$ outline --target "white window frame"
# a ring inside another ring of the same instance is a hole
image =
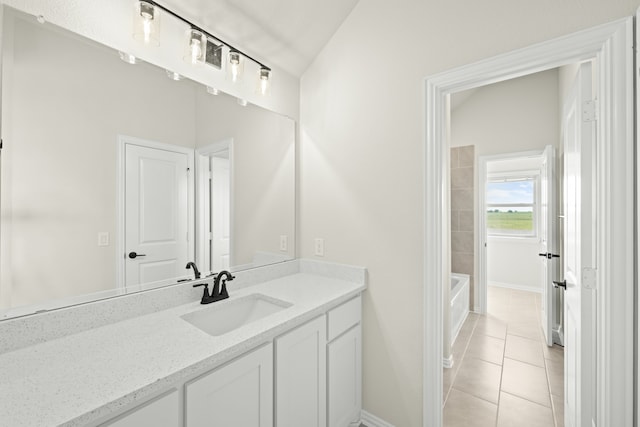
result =
[[[487,223],[487,238],[494,239],[517,239],[538,240],[539,236],[539,229],[540,189],[540,176],[539,171],[520,171],[516,172],[509,172],[491,173],[487,175],[486,185],[493,182],[522,181],[529,180],[533,181],[533,203],[493,204],[489,202],[486,194],[487,188],[485,188],[485,214],[488,214],[488,210],[493,207],[499,208],[502,207],[532,207],[533,223],[533,232],[529,234],[519,234],[497,233],[491,233]]]

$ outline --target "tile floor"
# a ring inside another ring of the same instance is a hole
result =
[[[485,317],[470,313],[453,346],[454,367],[444,370],[444,427],[472,426],[477,427],[563,427],[563,348],[558,346],[548,348],[543,340],[540,322],[540,294],[488,286],[488,312]]]

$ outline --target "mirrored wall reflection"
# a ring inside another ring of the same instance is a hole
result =
[[[2,150],[0,154],[0,318],[8,317],[167,284],[194,274],[184,266],[195,259],[203,275],[224,268],[236,271],[294,258],[295,208],[294,121],[256,106],[241,107],[232,96],[210,94],[204,86],[190,81],[169,79],[166,70],[145,63],[129,64],[116,51],[49,24],[39,24],[34,18],[5,7],[3,30],[2,109]]]

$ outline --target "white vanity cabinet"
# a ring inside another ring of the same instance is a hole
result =
[[[275,342],[276,402],[276,416],[275,420],[277,427],[326,427],[326,316],[323,315],[277,338]]]
[[[178,427],[180,424],[180,413],[179,394],[177,390],[173,389],[172,391],[137,407],[121,416],[102,424],[101,427],[136,427],[145,426],[168,427]]]
[[[353,423],[358,424],[361,412],[361,377],[362,373],[361,360],[361,297],[359,296],[328,312],[328,340],[327,349],[328,427],[346,427]]]
[[[273,344],[268,344],[249,353],[186,384],[185,389],[185,427],[273,427]]]

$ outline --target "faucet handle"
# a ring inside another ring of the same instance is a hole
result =
[[[193,288],[204,286],[204,293],[203,291],[202,301],[203,301],[208,298],[210,298],[210,296],[208,288],[208,283],[204,282],[201,283],[192,285]]]

